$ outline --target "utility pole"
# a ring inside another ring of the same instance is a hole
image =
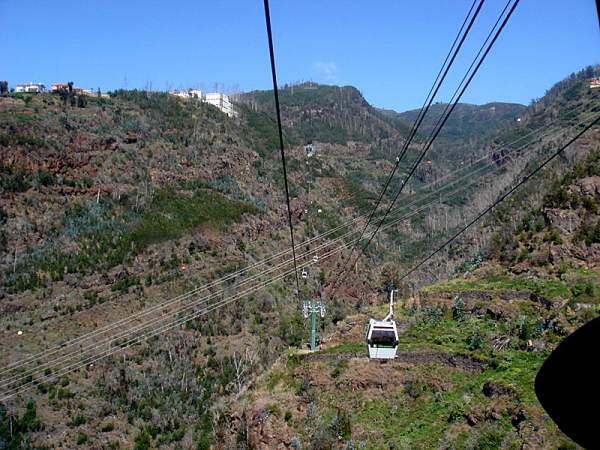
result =
[[[308,318],[310,316],[311,324],[310,347],[312,353],[316,350],[317,317],[318,314],[323,318],[325,314],[325,306],[322,302],[318,301],[318,302],[305,301],[303,305],[303,313],[305,318]]]

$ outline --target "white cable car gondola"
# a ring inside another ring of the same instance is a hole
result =
[[[396,323],[393,319],[393,300],[394,290],[390,289],[390,309],[388,315],[382,320],[370,319],[366,337],[369,353],[369,357],[373,359],[395,359],[398,346],[398,333]]]
[[[310,142],[303,146],[307,157],[308,158],[312,157],[314,155],[315,151],[314,144],[313,146],[312,142]]]
[[[308,272],[306,268],[303,268],[301,274],[302,279],[305,279],[305,281],[308,277]]]

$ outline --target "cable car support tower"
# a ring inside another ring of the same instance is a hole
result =
[[[324,304],[320,301],[309,301],[304,301],[303,308],[303,313],[305,318],[308,318],[310,316],[311,327],[310,338],[310,349],[313,353],[316,349],[317,318],[318,314],[322,319],[325,315],[326,310]]]

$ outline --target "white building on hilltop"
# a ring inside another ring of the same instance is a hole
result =
[[[23,92],[32,93],[41,93],[45,91],[46,89],[44,84],[40,83],[33,83],[29,82],[31,83],[21,84],[17,84],[15,87],[15,92],[19,93]]]
[[[220,93],[208,93],[205,97],[205,102],[217,107],[224,113],[231,117],[235,117],[237,115],[229,98],[227,95]]]
[[[222,93],[209,93],[205,95],[199,90],[190,88],[183,90],[178,90],[169,92],[170,94],[187,100],[190,99],[196,99],[210,104],[216,107],[230,117],[236,117],[237,113],[234,108],[228,96]]]
[[[175,91],[169,92],[173,95],[183,98],[187,99],[196,98],[200,100],[204,99],[203,98],[203,95],[200,89],[193,89],[189,88],[181,91]]]

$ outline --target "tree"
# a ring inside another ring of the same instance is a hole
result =
[[[240,395],[247,378],[247,372],[253,368],[255,364],[256,360],[256,353],[246,348],[244,355],[238,355],[237,352],[234,352],[232,360],[234,368],[234,380],[236,387],[237,395]]]
[[[466,306],[464,301],[458,296],[457,295],[454,299],[452,307],[452,311],[453,319],[457,321],[462,321],[465,319],[466,313]]]
[[[398,264],[389,262],[382,267],[380,274],[380,286],[387,288],[390,285],[399,286],[400,282],[400,268]]]
[[[6,81],[0,81],[0,95],[8,93],[8,82]]]
[[[78,95],[77,98],[77,106],[80,108],[85,108],[87,105],[87,100],[85,97],[85,95]]]
[[[58,91],[59,96],[63,103],[63,107],[66,107],[68,101],[69,95],[68,91],[62,88]]]
[[[585,78],[593,78],[594,76],[594,70],[593,66],[589,66],[585,68]]]

